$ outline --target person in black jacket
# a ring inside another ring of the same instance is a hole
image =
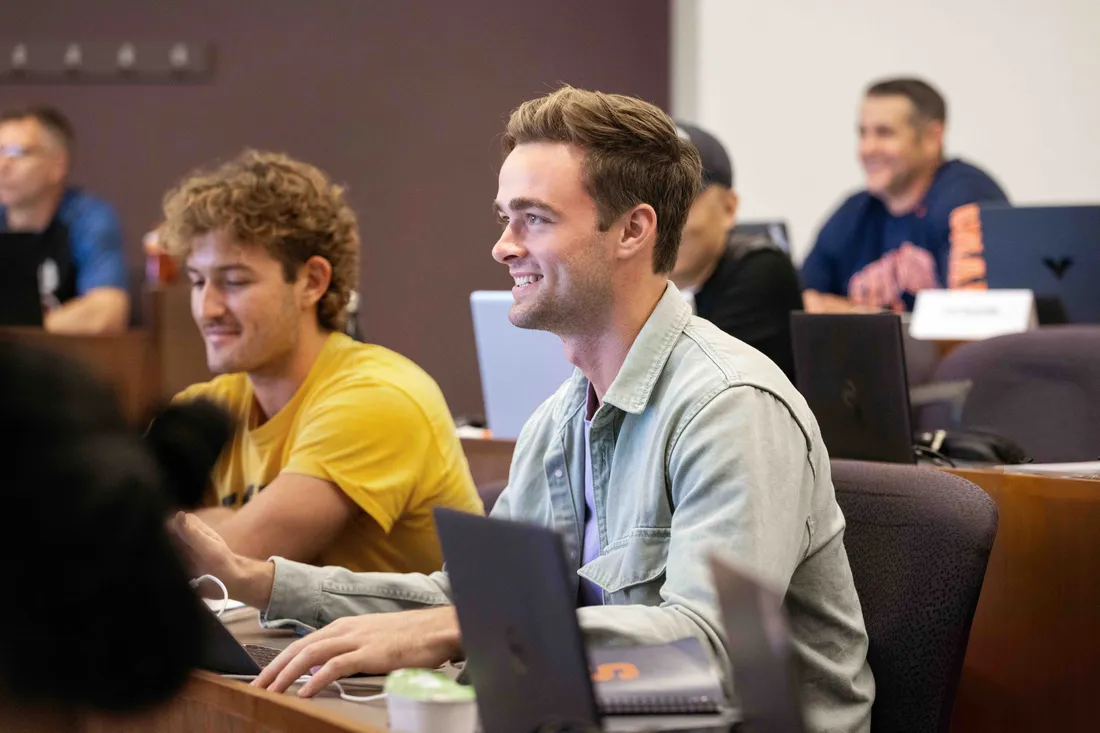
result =
[[[692,305],[697,315],[710,321],[727,333],[754,347],[769,357],[793,380],[794,374],[789,322],[790,312],[803,309],[801,289],[797,273],[787,254],[765,235],[739,233],[735,228],[738,198],[733,186],[732,164],[726,151],[716,138],[697,127],[681,122],[678,126],[682,137],[693,143],[699,151],[703,166],[703,189],[693,204],[684,228],[672,280]]]

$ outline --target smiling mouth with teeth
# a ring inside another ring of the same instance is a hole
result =
[[[543,276],[535,275],[526,275],[522,276],[514,277],[515,287],[519,288],[523,288],[533,284],[541,280]]]

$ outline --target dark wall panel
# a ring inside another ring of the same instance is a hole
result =
[[[667,108],[669,84],[669,0],[556,0],[552,3],[431,0],[194,0],[173,4],[131,0],[12,0],[0,4],[0,37],[9,40],[194,40],[214,43],[214,74],[207,83],[187,85],[0,85],[0,108],[27,100],[58,104],[72,117],[79,134],[75,180],[115,203],[123,215],[133,262],[139,264],[140,235],[157,221],[162,192],[191,167],[234,154],[246,146],[280,150],[318,165],[347,186],[349,199],[360,217],[364,243],[361,283],[363,332],[368,339],[397,350],[418,362],[439,381],[455,413],[482,411],[468,302],[469,291],[510,287],[504,268],[491,260],[490,250],[498,231],[490,211],[500,158],[497,139],[508,111],[523,100],[553,88],[558,82],[637,95]]]

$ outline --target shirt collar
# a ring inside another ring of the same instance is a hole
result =
[[[640,414],[647,406],[657,381],[678,339],[692,316],[691,308],[673,283],[669,281],[663,294],[630,348],[623,364],[602,401],[628,413]],[[566,422],[578,413],[584,417],[590,383],[578,367],[574,372],[560,416]]]
[[[664,293],[632,345],[623,364],[602,401],[629,413],[640,414],[648,405],[654,388],[677,341],[691,317],[691,310],[676,287],[669,281]]]

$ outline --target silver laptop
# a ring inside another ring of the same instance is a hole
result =
[[[542,402],[551,396],[574,373],[574,367],[566,360],[561,339],[547,332],[517,328],[508,319],[508,313],[513,301],[511,291],[474,291],[470,297],[471,308],[487,424],[494,438],[516,439],[524,424]]]

